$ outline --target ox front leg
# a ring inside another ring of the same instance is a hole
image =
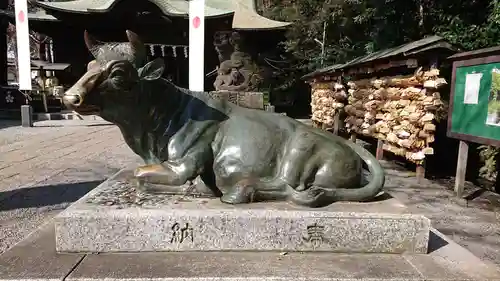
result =
[[[174,161],[166,161],[160,164],[147,165],[136,168],[134,175],[138,180],[141,188],[146,191],[156,193],[172,193],[183,194],[186,192],[184,184],[188,181],[192,181],[205,170],[207,159],[204,155],[208,153],[197,153],[193,152],[178,160]]]
[[[161,164],[146,165],[136,168],[134,175],[137,178],[149,183],[169,185],[175,186],[184,184],[191,178],[194,173],[190,167],[184,164],[176,164],[165,162]]]

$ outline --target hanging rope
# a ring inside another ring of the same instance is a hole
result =
[[[45,38],[41,40],[38,39],[38,37],[37,39],[35,35],[31,34],[30,35],[30,39],[34,41],[35,43],[39,44],[43,44],[47,42],[49,40],[51,39],[47,36],[45,36]]]
[[[293,69],[302,64],[304,64],[302,63],[307,60],[304,59],[296,64],[290,67],[284,68],[280,68],[272,64],[273,60],[267,58],[263,58],[266,63],[271,67],[277,70],[281,70],[280,71],[284,70]],[[273,61],[276,62],[280,62],[278,61]]]

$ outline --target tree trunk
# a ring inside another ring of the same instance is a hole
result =
[[[420,36],[424,36],[425,34],[424,17],[424,0],[419,0],[419,20],[419,30]]]

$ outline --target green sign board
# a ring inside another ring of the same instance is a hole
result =
[[[448,126],[448,136],[478,143],[500,145],[500,61],[494,62],[471,64],[482,60],[475,59],[470,61],[463,61],[454,64],[454,74],[452,82]]]

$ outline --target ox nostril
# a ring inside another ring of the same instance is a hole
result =
[[[63,96],[63,103],[67,106],[77,106],[81,105],[82,101],[81,96],[79,95],[71,94],[67,94]]]
[[[81,105],[81,104],[83,101],[80,95],[76,95],[74,105],[77,106]]]

